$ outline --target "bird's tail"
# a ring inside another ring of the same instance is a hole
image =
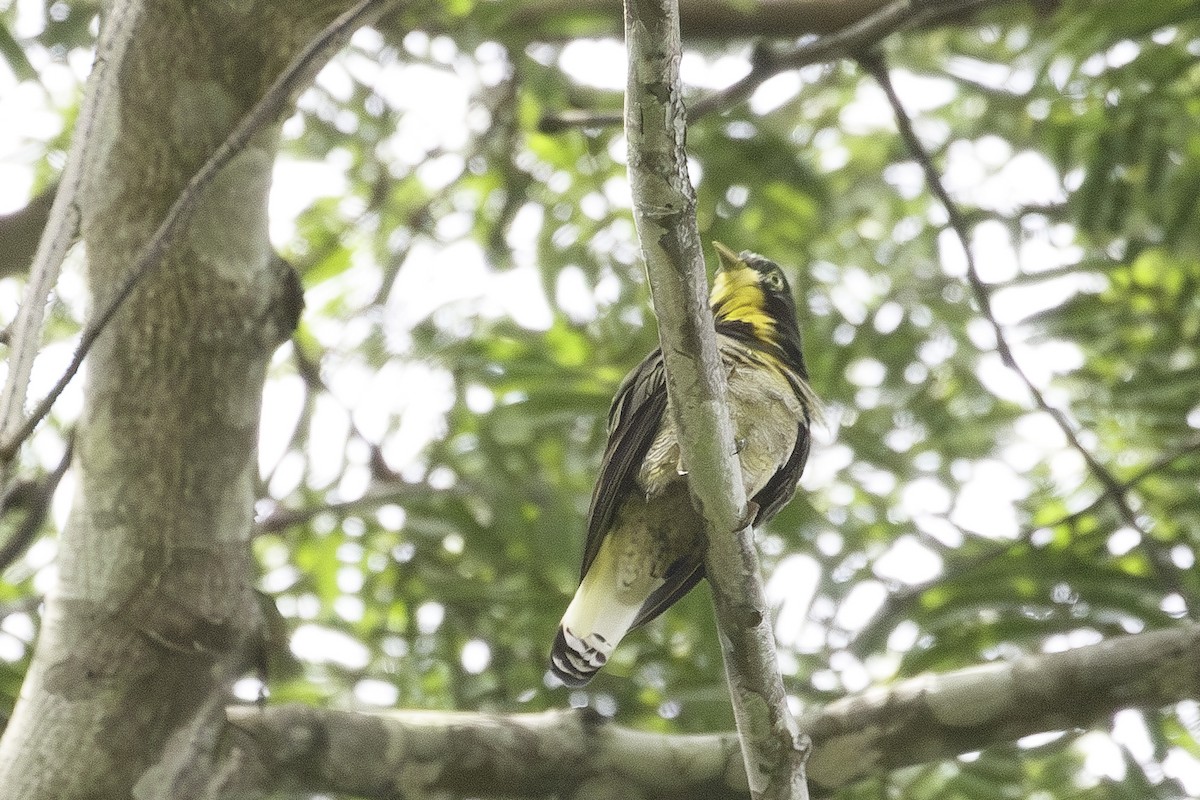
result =
[[[610,540],[602,545],[562,619],[551,651],[550,670],[568,687],[584,686],[607,661],[614,649],[634,624],[644,603],[659,580],[636,580],[630,586],[620,580],[612,544]]]
[[[560,624],[552,649],[550,665],[551,671],[562,683],[571,688],[581,687],[587,684],[598,670],[606,663],[613,647],[593,635],[581,639],[565,626]]]

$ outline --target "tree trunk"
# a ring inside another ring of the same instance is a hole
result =
[[[219,175],[201,200],[191,227],[117,314],[91,353],[75,453],[79,487],[59,549],[59,580],[48,600],[41,636],[18,704],[0,745],[0,799],[196,798],[204,795],[218,751],[229,684],[248,668],[247,647],[258,626],[247,546],[251,532],[257,422],[267,360],[294,321],[295,283],[269,249],[266,204],[278,134],[276,128],[262,133]],[[109,10],[104,36],[127,38],[106,102],[98,108],[96,157],[86,165],[80,199],[93,309],[103,304],[184,185],[298,49],[341,9],[336,5],[177,3],[118,3]]]

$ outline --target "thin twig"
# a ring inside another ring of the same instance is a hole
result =
[[[713,94],[694,104],[692,111],[696,118],[724,110],[747,100],[762,83],[779,73],[835,60],[852,55],[877,44],[892,34],[905,29],[928,24],[1010,0],[897,0],[857,23],[785,53],[773,54],[771,50],[760,49],[754,60],[754,67],[749,74],[729,87]]]
[[[1086,515],[1096,510],[1109,496],[1108,490],[1103,490],[1085,506],[1062,516],[1055,520],[1023,530],[1015,539],[1005,541],[974,555],[949,563],[942,574],[932,579],[892,590],[881,608],[874,614],[870,623],[855,637],[861,640],[870,631],[904,613],[909,604],[916,601],[929,591],[961,579],[1001,558],[1008,556],[1016,547],[1031,546],[1034,535],[1038,531],[1054,529],[1064,525],[1073,525]],[[1181,446],[1159,457],[1136,472],[1123,482],[1122,486],[1125,491],[1132,489],[1149,477],[1174,466],[1178,461],[1200,453],[1200,436],[1195,436]],[[968,530],[944,517],[942,519],[963,534],[983,538],[981,534]]]
[[[0,548],[0,575],[30,546],[50,510],[51,501],[58,485],[70,466],[73,455],[74,443],[74,436],[72,432],[60,462],[46,477],[22,493],[22,500],[20,504],[25,510],[25,516],[15,528],[9,538]],[[0,514],[9,511],[11,498],[7,495],[0,502]]]
[[[389,504],[404,504],[416,500],[428,500],[432,495],[453,493],[454,490],[435,490],[424,484],[410,484],[398,482],[390,484],[382,484],[372,487],[360,497],[352,500],[330,502],[298,508],[278,508],[254,525],[254,535],[281,531],[293,526],[305,523],[322,514],[329,513],[343,516],[370,511]]]
[[[1016,539],[1004,542],[989,550],[959,562],[955,567],[952,574],[944,574],[926,582],[908,586],[892,595],[895,600],[903,602],[918,596],[929,590],[986,565],[998,558],[1006,556],[1017,546],[1030,544],[1036,531],[1053,529],[1066,525],[1073,525],[1085,516],[1095,511],[1099,506],[1112,497],[1110,490],[1105,488],[1087,505],[1050,522],[1022,531]],[[1200,453],[1200,437],[1196,437],[1184,445],[1156,459],[1120,484],[1119,490],[1126,492],[1134,488],[1147,478],[1172,466],[1181,459]],[[974,534],[951,522],[961,532]]]
[[[1114,504],[1126,524],[1141,535],[1143,542],[1149,543],[1149,536],[1127,499],[1127,490],[1082,442],[1078,433],[1065,412],[1049,403],[1044,394],[1034,383],[1016,360],[1006,334],[992,307],[990,290],[981,278],[970,242],[969,224],[945,188],[938,169],[913,128],[911,119],[895,91],[883,56],[877,52],[860,54],[859,61],[874,77],[884,92],[894,112],[899,132],[910,154],[922,168],[930,191],[945,208],[950,228],[959,242],[966,261],[967,281],[983,316],[992,328],[996,341],[996,350],[1002,361],[1018,378],[1026,388],[1038,409],[1050,416],[1065,436],[1071,448],[1080,454],[1092,475],[1102,484],[1105,496]],[[1167,555],[1152,547],[1147,547],[1151,562],[1164,579],[1178,592],[1180,583],[1172,578],[1175,568]]]
[[[311,82],[317,71],[346,44],[357,29],[377,18],[398,0],[362,0],[358,4],[331,23],[294,59],[183,189],[150,240],[143,248],[133,268],[127,273],[103,306],[86,324],[70,363],[61,377],[20,426],[15,428],[0,444],[0,462],[10,459],[49,411],[81,366],[86,355],[112,318],[142,280],[162,263],[165,254],[189,220],[202,193],[220,170],[242,151],[252,137],[277,117],[296,94]]]
[[[323,394],[337,403],[346,414],[351,434],[370,448],[376,455],[381,446],[361,430],[354,419],[353,408],[342,402],[327,384],[321,374],[321,364],[323,357],[312,358],[305,352],[301,342],[297,337],[292,337],[293,355],[298,375],[305,384],[309,392],[316,396]]]
[[[761,84],[778,74],[816,64],[831,62],[857,53],[877,44],[892,34],[904,29],[933,24],[942,20],[1014,0],[896,0],[843,29],[782,52],[763,47],[755,48],[749,73],[727,88],[707,95],[689,107],[689,117],[693,122],[702,117],[727,110],[748,99]],[[538,123],[542,132],[553,133],[573,128],[600,128],[621,124],[622,116],[620,112],[595,112],[575,109],[545,116]]]
[[[1093,511],[1106,500],[1116,497],[1123,497],[1148,477],[1172,466],[1184,457],[1200,452],[1200,437],[1193,437],[1190,441],[1178,448],[1160,456],[1127,479],[1115,486],[1105,486],[1093,501],[1083,508],[1066,515],[1059,520],[1041,527],[1055,527],[1072,522]]]

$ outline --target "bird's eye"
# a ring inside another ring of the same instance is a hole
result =
[[[771,272],[765,276],[764,281],[769,290],[778,291],[783,288],[784,280],[782,275],[777,272]]]

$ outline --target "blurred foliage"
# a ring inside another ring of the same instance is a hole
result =
[[[962,257],[870,77],[848,60],[770,82],[750,102],[697,121],[688,134],[702,234],[782,261],[798,295],[813,385],[828,406],[799,496],[760,537],[767,574],[819,576],[816,587],[774,580],[788,690],[803,707],[907,677],[1174,624],[1197,613],[1200,455],[1200,25],[1195,1],[1078,2],[1046,18],[1015,4],[952,26],[904,33],[884,45],[899,89],[973,229],[975,251],[1019,361],[1077,425],[1088,448],[1122,482],[1143,534],[1130,527],[1094,475],[1006,369],[964,279]],[[268,679],[269,700],[518,712],[585,703],[632,726],[667,731],[723,730],[732,726],[706,588],[627,641],[585,693],[547,687],[543,666],[554,628],[576,583],[587,502],[603,443],[605,410],[619,379],[657,342],[628,205],[620,131],[602,127],[538,133],[538,119],[568,108],[619,109],[617,44],[574,40],[562,14],[551,31],[512,30],[499,3],[449,3],[437,25],[401,19],[378,34],[367,33],[301,97],[299,112],[285,124],[282,165],[323,165],[345,183],[307,205],[279,249],[302,271],[310,307],[293,343],[276,358],[267,390],[260,512],[266,528],[254,544],[263,590],[279,609],[282,634]],[[1070,732],[894,773],[843,791],[841,798],[1183,798],[1179,764],[1186,761],[1196,791],[1200,705],[1122,714],[1116,732]],[[54,2],[36,36],[16,37],[17,4],[0,9],[0,55],[27,86],[93,40],[91,3]],[[27,661],[53,530],[0,582],[0,707],[11,706]],[[747,67],[752,43],[715,37],[689,49],[683,73],[689,79]],[[27,157],[39,177],[61,167],[61,134]],[[293,511],[293,524],[273,530],[270,521]],[[50,442],[67,418],[39,435]]]

